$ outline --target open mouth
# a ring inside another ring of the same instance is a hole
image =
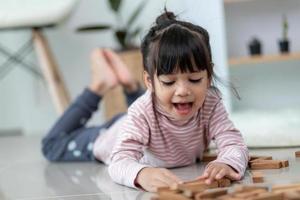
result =
[[[185,103],[173,103],[174,106],[176,110],[180,115],[184,115],[189,114],[192,109],[193,104],[192,102],[189,102]]]

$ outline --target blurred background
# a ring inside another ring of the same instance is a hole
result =
[[[158,15],[162,12],[165,5],[168,9],[178,15],[180,19],[186,20],[204,27],[210,33],[213,58],[216,68],[216,73],[224,81],[225,85],[219,84],[224,97],[225,104],[235,124],[242,132],[248,146],[300,146],[300,83],[299,79],[300,73],[300,29],[298,25],[300,17],[300,0],[208,0],[170,0],[166,1],[156,0],[121,0],[117,16],[108,0],[81,0],[74,3],[70,8],[72,12],[55,26],[43,28],[43,32],[48,42],[72,102],[88,84],[90,79],[89,56],[91,50],[97,47],[104,47],[117,49],[121,47],[112,30],[77,31],[91,25],[104,24],[111,25],[116,28],[120,26],[120,22],[126,22],[140,5],[144,4],[131,26],[132,30],[140,30],[133,39],[134,43],[138,45]],[[0,72],[0,136],[17,135],[45,135],[59,116],[54,104],[45,79],[18,63],[12,61],[8,69],[1,65]],[[31,30],[29,26],[13,29],[1,24],[6,22],[7,16],[0,14],[0,46],[12,52],[16,52],[31,36]],[[35,65],[34,71],[41,72],[36,52],[32,50],[23,60],[27,63]],[[105,106],[101,105],[99,110],[89,124],[99,124],[105,121]],[[285,38],[290,42],[288,51],[280,51],[278,42]],[[238,90],[242,100],[238,100],[226,85],[232,82]],[[6,6],[17,0],[8,1],[0,0],[1,9],[7,10]],[[260,48],[258,52],[249,51],[255,37],[256,45]],[[0,55],[0,63],[7,63],[7,58],[3,52]],[[25,0],[21,3],[29,7],[29,0]],[[42,5],[44,1],[36,1]],[[52,1],[53,4],[60,1]]]

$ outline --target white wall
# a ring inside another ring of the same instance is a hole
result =
[[[82,0],[69,20],[62,25],[54,29],[47,29],[46,34],[48,38],[69,90],[73,100],[79,94],[88,83],[89,79],[89,54],[92,49],[96,47],[110,47],[115,48],[117,45],[109,31],[105,32],[85,33],[75,33],[75,29],[82,25],[97,23],[114,23],[116,18],[108,11],[106,1],[92,0]],[[0,129],[22,128],[25,134],[44,134],[56,120],[57,116],[46,88],[42,82],[38,81],[25,71],[18,68],[17,70],[13,71],[0,82]],[[225,79],[227,74],[226,67],[226,54],[222,4],[221,0],[208,1],[202,0],[189,0],[185,1],[177,0],[171,0],[167,2],[167,8],[180,14],[180,19],[187,19],[208,29],[210,33],[214,58],[217,68],[218,75]],[[143,36],[158,15],[162,12],[165,2],[160,0],[148,1],[146,7],[137,23],[143,26]],[[17,49],[26,37],[30,37],[28,31],[16,32],[0,32],[0,41],[13,50]],[[128,17],[127,10],[131,10],[141,1],[130,0],[126,0],[121,12],[124,18]],[[92,123],[100,123],[103,119],[102,113],[98,113]],[[30,60],[35,63],[35,56],[31,54]],[[223,89],[228,101],[228,96],[225,89]]]

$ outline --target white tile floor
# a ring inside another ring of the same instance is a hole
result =
[[[101,199],[124,200],[149,200],[153,194],[139,191],[113,183],[108,175],[106,165],[95,163],[50,163],[43,158],[40,151],[40,137],[0,137],[0,200],[33,200],[46,199],[59,200],[63,199],[70,200],[97,200]],[[252,151],[252,154],[265,155],[273,155],[274,159],[289,159],[290,163],[290,167],[277,170],[263,170],[266,177],[266,184],[269,185],[277,183],[287,183],[300,182],[300,159],[295,159],[294,152],[299,149],[291,148],[293,149],[264,149]],[[201,163],[190,167],[174,169],[174,173],[186,180],[192,179],[203,172],[204,167]],[[251,183],[248,171],[241,183]]]

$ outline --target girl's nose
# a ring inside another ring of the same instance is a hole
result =
[[[179,84],[177,84],[175,90],[175,95],[178,96],[187,96],[191,94],[189,87],[188,88],[187,84],[183,83]]]

